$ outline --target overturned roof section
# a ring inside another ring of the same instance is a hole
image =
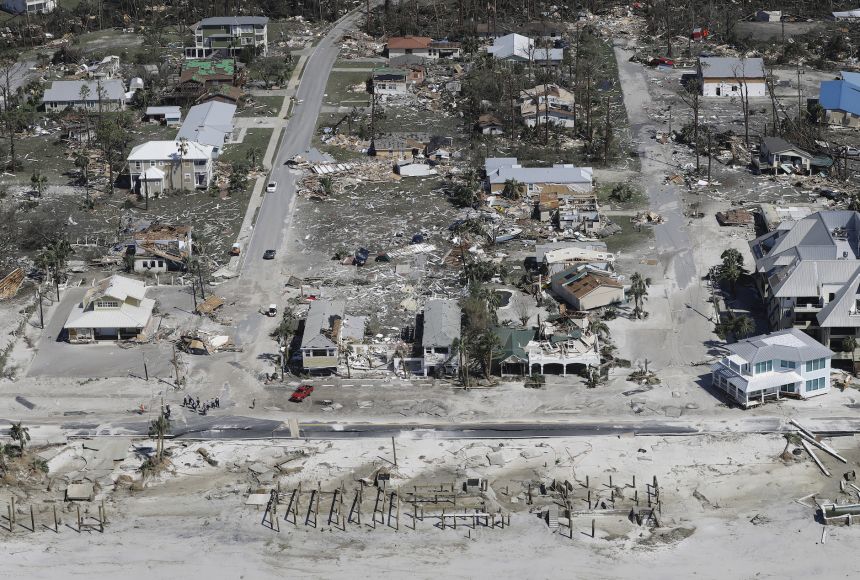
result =
[[[427,347],[450,347],[454,340],[460,338],[461,309],[455,300],[431,299],[425,305],[423,323],[422,346]]]
[[[791,361],[805,361],[834,356],[832,351],[796,328],[788,329],[742,340],[735,343],[726,345],[726,349],[751,364],[776,359]]]

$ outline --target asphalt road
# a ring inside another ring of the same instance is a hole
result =
[[[238,322],[237,343],[248,344],[262,339],[263,320],[257,311],[260,305],[271,303],[280,295],[284,282],[281,267],[287,248],[285,237],[288,230],[296,194],[297,175],[284,165],[287,160],[310,149],[330,72],[338,56],[341,35],[348,28],[354,25],[363,15],[359,10],[345,16],[322,38],[308,58],[296,94],[296,103],[272,164],[270,180],[278,183],[277,192],[265,194],[250,240],[245,249],[246,255],[240,276],[250,294],[246,293],[248,300],[247,316]],[[269,249],[277,250],[276,260],[262,260],[263,253]]]
[[[779,433],[790,432],[794,430],[782,417],[750,416],[730,425],[720,420],[683,419],[616,421],[552,421],[441,423],[304,422],[299,424],[299,438],[316,440],[339,439],[385,439],[389,438],[468,439],[560,438],[614,436],[678,436],[704,434]],[[270,438],[286,439],[292,436],[287,422],[238,416],[190,417],[185,422],[171,421],[171,438],[195,440],[262,440]],[[61,426],[66,435],[84,437],[117,435],[146,437],[149,423],[145,418],[131,418],[111,425],[99,425],[82,421],[69,421]],[[853,417],[829,417],[812,419],[804,418],[802,422],[804,426],[823,436],[834,436],[860,433],[860,419]]]

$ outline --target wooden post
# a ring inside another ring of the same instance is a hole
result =
[[[588,495],[587,499],[588,503],[588,508],[590,509],[592,508],[591,495],[591,490],[588,490]]]
[[[77,520],[78,530],[79,534],[81,532],[82,524],[81,516],[80,511],[80,505],[78,504],[76,505],[77,511]]]
[[[594,533],[596,532],[595,525],[596,520],[594,519],[592,519],[591,528],[591,534],[592,538],[595,538],[596,534]]]
[[[12,513],[12,509],[11,504],[8,504],[7,507],[8,511],[9,531],[12,532],[14,531]]]
[[[11,499],[11,508],[10,525],[16,523],[16,515],[15,496],[11,496],[10,501]]]
[[[34,509],[32,505],[30,505],[31,526],[31,532],[35,532],[35,526]]]
[[[58,533],[58,520],[56,506],[53,506],[53,510],[54,528],[55,533]]]
[[[613,486],[613,479],[611,473],[609,476],[609,485],[611,489]]]
[[[396,467],[398,466],[397,461],[395,439],[392,435],[391,442],[392,440],[392,446],[394,462],[394,466]]]
[[[104,499],[102,499],[101,503],[102,511],[102,515],[104,523],[106,524],[108,523],[106,508]]]
[[[445,527],[445,510],[443,507],[441,517],[441,527],[444,531]]]
[[[635,489],[634,492],[634,497],[635,503],[638,507],[639,503],[638,494],[638,490]]]
[[[632,487],[635,488],[636,488],[636,476],[634,473],[633,478],[633,482]]]
[[[586,475],[586,488],[590,488],[590,484],[589,477],[590,476]]]
[[[399,493],[397,493],[397,518],[396,531],[399,531],[399,521],[400,515],[401,499]]]

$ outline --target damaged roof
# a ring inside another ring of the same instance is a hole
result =
[[[423,347],[446,347],[451,346],[455,339],[459,339],[461,326],[461,313],[460,308],[456,300],[440,299],[430,299],[425,305],[424,310],[422,343]]]
[[[765,79],[765,72],[762,58],[709,57],[699,57],[699,67],[704,78],[730,78]]]
[[[751,364],[776,359],[791,361],[805,361],[833,356],[833,352],[803,332],[795,328],[788,329],[745,339],[725,346],[728,351],[740,357]]]

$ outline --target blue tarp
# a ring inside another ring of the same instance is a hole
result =
[[[860,115],[860,73],[842,72],[843,80],[823,81],[820,85],[820,90],[819,103],[826,110],[836,110],[845,111],[856,115]]]

